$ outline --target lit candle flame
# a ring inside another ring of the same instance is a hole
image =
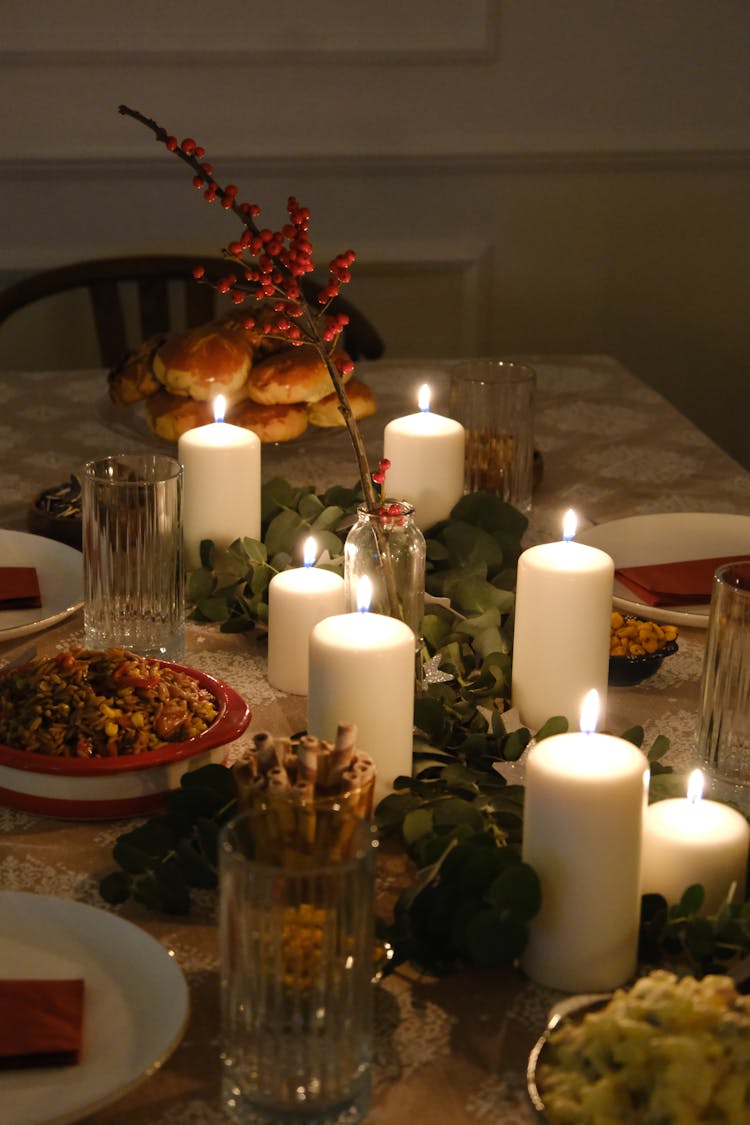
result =
[[[564,516],[563,525],[563,540],[567,542],[574,538],[577,530],[577,518],[573,509],[568,509]]]
[[[588,734],[594,733],[596,731],[599,714],[599,698],[598,693],[594,688],[588,692],[583,701],[581,709],[579,725],[581,732]]]
[[[372,598],[372,583],[370,578],[365,575],[359,579],[356,589],[356,596],[357,610],[363,613],[369,611]]]
[[[430,388],[426,383],[420,387],[418,394],[418,400],[419,410],[422,412],[430,412],[430,407],[431,393]]]
[[[687,799],[690,804],[695,804],[702,799],[704,786],[703,772],[699,769],[695,769],[690,775],[688,782],[687,795]]]
[[[317,546],[315,538],[311,536],[306,539],[304,544],[303,553],[304,566],[309,567],[313,566],[315,562],[317,551]]]
[[[226,409],[226,399],[224,395],[218,394],[214,400],[213,406],[214,418],[215,422],[219,423],[224,421]]]

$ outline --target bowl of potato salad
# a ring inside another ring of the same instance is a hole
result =
[[[567,1013],[553,1013],[529,1060],[528,1087],[532,1104],[549,1125],[686,1125],[703,1121],[719,1125],[746,1125],[750,1118],[750,996],[741,995],[730,976],[708,975],[701,979],[656,969],[629,988],[620,988],[608,997],[582,998],[582,1006],[566,1000]]]

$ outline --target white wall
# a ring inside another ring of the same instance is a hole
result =
[[[270,224],[278,222],[290,191],[312,207],[318,261],[352,245],[360,256],[348,295],[377,321],[392,354],[459,354],[473,352],[610,352],[658,388],[750,467],[750,346],[746,278],[750,253],[750,4],[742,0],[453,0],[327,0],[326,4],[240,0],[97,4],[90,0],[0,0],[0,100],[2,123],[0,281],[76,258],[129,251],[166,250],[214,253],[236,233],[232,221],[193,192],[188,175],[137,123],[116,114],[120,101],[135,105],[181,137],[190,133],[205,145],[219,175],[265,206]],[[14,367],[34,348],[34,362],[78,363],[84,332],[67,309],[40,332],[26,315],[0,331],[0,365]]]

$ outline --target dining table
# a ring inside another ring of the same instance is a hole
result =
[[[524,545],[560,539],[563,513],[573,507],[583,529],[632,516],[672,513],[750,514],[750,474],[662,396],[614,358],[604,355],[527,355],[537,375],[534,439],[540,464]],[[537,1119],[526,1091],[526,1060],[559,993],[530,981],[518,967],[487,969],[462,967],[438,976],[405,962],[376,985],[372,1107],[368,1125],[531,1123]],[[226,1119],[221,1100],[218,940],[215,891],[197,890],[188,916],[169,916],[132,901],[112,907],[99,894],[100,879],[115,868],[111,851],[118,836],[138,821],[73,821],[0,806],[0,891],[27,892],[82,903],[130,921],[171,951],[188,984],[190,1009],[183,1035],[168,1058],[158,1059],[132,1088],[117,1089],[84,1119],[95,1125],[218,1125]],[[109,400],[105,371],[74,371],[7,371],[0,374],[0,528],[28,532],[30,511],[39,492],[66,481],[92,458],[125,450],[168,448],[149,431],[141,403],[119,408]],[[706,631],[705,618],[679,628],[678,650],[641,684],[609,688],[605,725],[616,734],[640,723],[648,745],[659,734],[671,740],[665,762],[681,773],[696,762],[695,728]],[[258,730],[287,735],[305,729],[308,700],[279,691],[268,682],[265,631],[223,632],[218,624],[187,620],[184,663],[219,678],[240,693],[252,711],[250,726],[228,752],[240,753]],[[431,384],[434,410],[447,412],[451,360],[386,358],[358,365],[358,374],[374,391],[378,410],[360,424],[371,465],[382,456],[383,427],[389,419],[415,410],[419,385]],[[321,491],[330,485],[356,483],[356,466],[347,432],[310,428],[299,440],[262,448],[263,480],[279,477]],[[84,643],[83,612],[79,606],[55,623],[5,639],[0,618],[0,668]],[[378,899],[389,902],[403,872],[402,857],[391,852],[378,871]]]

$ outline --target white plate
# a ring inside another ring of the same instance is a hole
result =
[[[600,548],[611,556],[618,568],[724,556],[745,555],[750,559],[750,516],[718,513],[669,513],[628,517],[582,530],[575,536],[578,541]],[[623,584],[615,580],[613,604],[624,611],[658,621],[703,628],[708,625],[709,605],[687,605],[675,607],[650,606],[637,600],[636,595]]]
[[[188,1016],[188,994],[185,978],[170,952],[142,929],[106,911],[72,901],[28,893],[0,892],[0,963],[5,979],[83,978],[85,983],[83,1041],[80,1063],[74,1066],[0,1070],[0,1121],[5,1125],[66,1125],[116,1100],[159,1068],[180,1041]]]
[[[0,642],[41,630],[58,622],[74,613],[83,603],[83,586],[82,553],[67,545],[44,537],[7,529],[0,529],[0,565],[34,567],[37,571],[42,603],[41,608],[35,608],[0,611]]]

